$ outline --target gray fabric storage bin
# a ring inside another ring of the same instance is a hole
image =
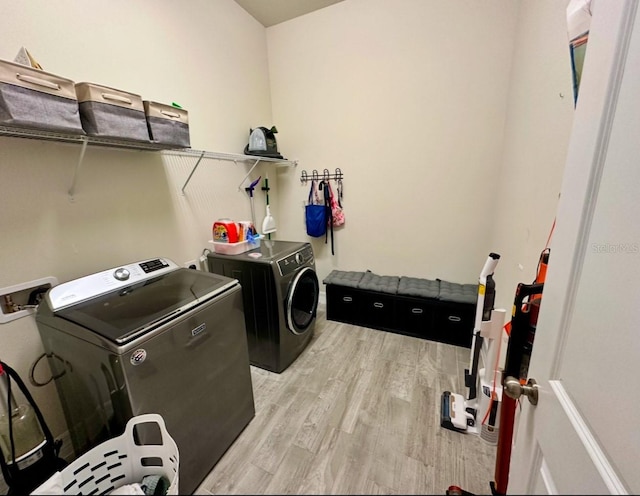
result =
[[[79,115],[79,109],[73,81],[36,69],[21,64],[0,60],[0,125],[11,126],[75,134],[84,134]]]
[[[76,84],[76,91],[78,99],[82,125],[87,134],[93,136],[150,142],[142,99],[139,95],[111,88],[90,83],[83,82]]]
[[[153,142],[161,144],[173,145],[179,147],[190,148],[190,137],[188,119],[188,112],[183,109],[160,103],[145,100],[143,103],[150,138]]]

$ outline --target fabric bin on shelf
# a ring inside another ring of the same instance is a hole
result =
[[[75,88],[78,100],[82,125],[87,134],[93,136],[150,142],[149,134],[142,100],[141,96],[121,90],[86,82],[76,84]]]
[[[179,147],[190,148],[190,136],[188,118],[188,112],[181,108],[156,102],[144,100],[143,103],[149,134],[152,141],[161,144],[173,145]]]
[[[75,83],[68,79],[37,69],[0,59],[0,125],[10,126],[76,134],[84,134],[79,114],[79,108],[75,90]]]

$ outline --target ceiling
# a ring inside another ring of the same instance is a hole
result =
[[[326,7],[344,0],[234,0],[244,9],[263,25],[267,27],[295,18]]]

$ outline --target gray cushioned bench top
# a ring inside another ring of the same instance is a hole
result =
[[[365,272],[359,271],[344,271],[334,270],[323,280],[323,284],[348,287],[391,294],[423,298],[437,299],[444,302],[471,304],[477,304],[478,284],[459,284],[437,279],[433,280],[402,276],[381,276],[369,271]]]
[[[478,284],[463,284],[453,283],[440,280],[440,291],[439,300],[447,302],[475,304],[477,303]]]
[[[364,272],[348,271],[343,271],[333,270],[323,281],[324,284],[331,285],[345,286],[348,287],[357,288],[360,281],[364,277]]]
[[[400,278],[397,276],[381,276],[370,272],[366,272],[358,284],[358,288],[360,289],[385,293],[393,294],[397,293]]]
[[[400,279],[398,287],[398,295],[437,299],[440,293],[440,280],[430,280],[426,279],[402,276]]]

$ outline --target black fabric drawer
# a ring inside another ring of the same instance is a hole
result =
[[[445,302],[439,302],[434,318],[433,339],[440,342],[470,348],[471,346],[475,315],[476,306],[469,304]]]
[[[326,285],[326,295],[327,299],[326,318],[329,320],[343,322],[358,325],[360,325],[359,319],[358,308],[363,296],[363,292],[359,291],[358,289],[345,286],[330,285]]]
[[[427,339],[433,339],[433,322],[435,310],[438,304],[437,300],[421,298],[417,298],[401,296],[395,296],[395,327],[401,333]]]
[[[360,314],[358,317],[359,325],[376,329],[396,331],[396,327],[394,307],[397,296],[389,294],[371,291],[362,292],[358,310]]]

